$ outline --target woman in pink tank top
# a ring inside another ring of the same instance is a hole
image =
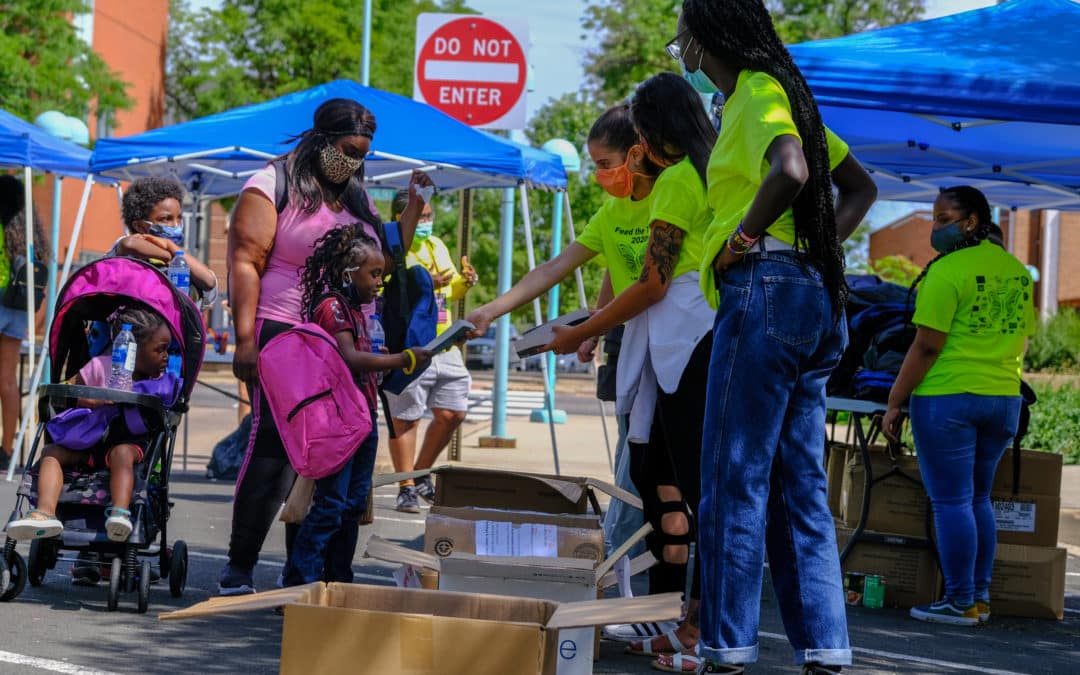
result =
[[[229,298],[237,340],[232,370],[250,388],[253,406],[252,430],[245,460],[237,482],[228,562],[219,577],[219,590],[224,596],[254,592],[252,574],[264,539],[295,478],[257,380],[256,365],[259,348],[271,338],[302,321],[300,271],[319,237],[337,226],[354,224],[384,245],[382,223],[364,188],[364,164],[376,127],[374,115],[357,101],[333,98],[316,108],[313,127],[299,135],[296,148],[251,177],[243,189],[233,216],[228,238]],[[403,244],[410,246],[423,201],[415,188],[432,185],[429,176],[416,170],[411,178],[409,204],[400,220]],[[284,172],[284,200],[278,200],[279,169]],[[342,533],[351,529],[343,523]]]

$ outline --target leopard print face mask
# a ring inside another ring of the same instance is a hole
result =
[[[335,146],[327,143],[320,152],[320,168],[325,178],[332,183],[339,184],[347,182],[351,176],[359,170],[364,161],[347,156]]]

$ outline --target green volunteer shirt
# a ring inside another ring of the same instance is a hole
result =
[[[791,135],[801,138],[792,117],[790,102],[780,83],[769,74],[744,69],[739,75],[735,90],[724,106],[721,128],[708,165],[708,202],[713,212],[712,222],[706,234],[701,261],[701,284],[705,297],[713,308],[718,307],[719,297],[710,268],[713,261],[745,215],[769,169],[766,152],[778,136]],[[795,244],[793,212],[788,208],[767,230],[767,234],[789,244]],[[850,153],[847,144],[826,127],[830,167],[834,168]]]
[[[657,179],[652,192],[651,222],[662,221],[684,230],[685,234],[677,262],[672,277],[677,277],[687,272],[699,269],[706,232],[712,219],[712,213],[706,198],[705,185],[688,157],[665,169]]]
[[[993,396],[1017,396],[1019,392],[1025,338],[1033,334],[1037,326],[1034,309],[1033,282],[1029,272],[1014,256],[989,240],[946,255],[932,265],[918,289],[913,323],[948,334],[942,352],[913,393],[924,396],[966,393]]]
[[[604,203],[577,237],[576,241],[601,257],[600,262],[609,270],[613,289],[616,296],[621,293],[640,277],[648,238],[653,197],[655,189],[643,199],[635,201],[630,198],[612,198]]]

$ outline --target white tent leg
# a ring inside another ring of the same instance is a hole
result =
[[[551,381],[548,376],[546,358],[540,359],[542,376],[545,389],[545,404],[547,411],[548,423],[551,439],[555,471],[556,475],[561,475],[554,418],[554,400],[555,392],[551,386]],[[531,226],[531,217],[526,186],[522,185],[520,187],[527,257],[527,261],[530,271],[536,268]],[[541,306],[538,295],[533,301],[535,325],[539,327],[543,322]]]
[[[57,288],[62,288],[68,277],[72,266],[76,243],[80,235],[91,190],[94,181],[92,176],[88,175],[80,203],[60,278]],[[28,401],[23,408],[23,413],[16,441],[13,447],[18,447],[23,443],[23,439],[29,436],[26,432],[30,416],[36,412],[34,393],[42,380],[45,359],[41,358],[30,382]],[[48,347],[48,337],[53,317],[48,317],[45,335],[45,343],[42,347],[42,355]],[[10,482],[13,478],[16,462],[12,462],[8,469],[6,480]]]
[[[35,224],[32,193],[33,171],[28,165],[24,170],[24,188],[25,194],[24,221],[26,262],[25,266],[27,295],[26,300],[27,319],[28,363],[28,372],[35,372],[36,342],[35,267],[34,238]],[[33,402],[35,388],[30,388],[28,395],[30,404],[24,408],[24,415],[30,428],[35,427],[36,407]],[[27,436],[23,455],[24,459],[30,456],[32,439]],[[14,445],[12,449],[19,447],[20,443]]]
[[[607,454],[609,461],[609,466],[613,475],[615,471],[606,418],[606,410],[603,401],[598,399],[599,409]],[[570,243],[574,243],[576,239],[571,207],[568,190],[563,193],[564,203],[564,209],[568,235]],[[586,296],[581,269],[578,266],[575,270],[575,278],[580,300],[580,304],[583,309],[588,309],[588,300]],[[596,373],[595,359],[590,365],[590,371],[595,377]]]

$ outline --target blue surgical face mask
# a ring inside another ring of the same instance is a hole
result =
[[[684,58],[680,58],[679,62],[684,79],[700,93],[710,95],[720,90],[701,68],[701,63],[705,52],[701,50],[696,70],[691,73],[687,67]],[[693,37],[689,42],[693,43]]]
[[[169,226],[149,221],[142,221],[149,224],[148,234],[166,239],[180,246],[184,245],[184,232],[182,226]]]
[[[417,223],[414,236],[418,241],[423,241],[429,238],[433,232],[433,221],[429,220],[427,221],[421,221]]]
[[[949,253],[967,238],[960,226],[960,221],[957,221],[932,231],[931,236],[931,245],[934,250],[942,254]]]

